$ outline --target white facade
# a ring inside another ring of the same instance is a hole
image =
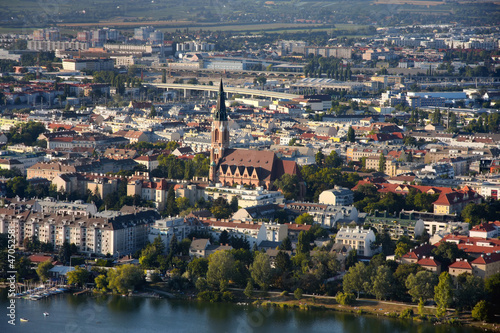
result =
[[[224,187],[219,182],[214,188],[213,186],[205,188],[205,193],[207,198],[209,197],[215,199],[222,197],[226,199],[229,203],[235,196],[238,200],[238,206],[244,208],[269,204],[284,204],[285,200],[283,194],[278,191],[270,191],[266,190],[261,187],[257,187],[256,189],[248,189],[241,185],[239,185],[235,188],[229,187]]]
[[[160,220],[155,221],[155,223],[150,229],[148,237],[150,243],[154,242],[155,238],[160,237],[164,244],[167,250],[174,235],[176,236],[178,242],[185,238],[192,232],[198,231],[204,228],[201,224],[197,223],[194,219],[186,219],[182,217],[171,217]]]
[[[346,188],[335,186],[336,188],[323,191],[319,196],[319,203],[324,204],[336,206],[347,206],[353,204],[353,192]]]
[[[376,240],[374,232],[370,229],[366,230],[359,227],[351,228],[344,227],[339,230],[336,236],[336,243],[350,246],[358,252],[356,253],[360,256],[371,257],[377,253],[378,253],[378,249],[374,250],[372,249],[372,245]]]

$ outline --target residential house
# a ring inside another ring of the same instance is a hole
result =
[[[192,257],[201,258],[205,258],[207,249],[210,244],[210,240],[208,239],[193,239],[190,245],[189,251],[189,255]]]
[[[467,204],[471,203],[480,204],[482,201],[482,196],[468,187],[467,186],[460,190],[447,193],[441,193],[437,200],[433,203],[434,207],[434,214],[443,214],[447,215],[452,214],[458,214],[464,209]]]
[[[160,155],[161,154],[154,154],[152,155],[145,155],[134,158],[134,162],[135,161],[140,164],[145,166],[148,171],[151,171],[155,169],[159,166],[159,162],[158,159]]]

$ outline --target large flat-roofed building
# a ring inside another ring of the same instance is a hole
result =
[[[29,40],[27,43],[27,50],[44,51],[69,50],[87,50],[90,44],[88,42],[70,41],[58,41],[36,40]]]
[[[63,65],[63,69],[69,71],[91,70],[94,71],[113,70],[114,67],[114,63],[113,59],[104,59],[100,58],[98,59],[63,59],[62,63]]]
[[[352,56],[352,49],[347,47],[326,47],[308,46],[303,47],[303,52],[299,52],[302,48],[298,47],[294,48],[294,52],[296,48],[298,53],[302,53],[306,55],[312,54],[317,56],[318,55],[325,57],[330,57],[350,59]]]

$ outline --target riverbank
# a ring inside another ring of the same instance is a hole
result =
[[[448,310],[446,316],[440,320],[435,317],[435,306],[424,306],[423,317],[418,316],[418,305],[395,302],[380,301],[369,299],[358,299],[351,305],[341,305],[335,301],[335,297],[310,295],[306,295],[299,300],[294,299],[293,296],[277,295],[258,299],[254,301],[253,305],[306,310],[319,310],[343,312],[358,315],[364,315],[380,317],[388,317],[402,320],[425,321],[437,325],[448,325],[467,326],[477,328],[486,331],[500,332],[500,325],[493,323],[487,323],[474,321],[469,312],[456,313],[451,309]],[[408,309],[411,309],[414,314],[409,318],[404,318],[400,315]]]
[[[418,305],[405,303],[384,301],[379,301],[372,299],[359,299],[351,306],[338,304],[333,296],[305,295],[299,300],[296,300],[293,295],[286,295],[281,292],[263,292],[255,290],[254,293],[255,297],[249,298],[243,294],[243,289],[233,288],[228,289],[235,295],[232,303],[239,304],[244,304],[249,303],[255,306],[274,307],[284,309],[290,309],[306,311],[315,310],[342,312],[357,315],[362,315],[378,317],[386,317],[404,320],[411,320],[419,322],[425,322],[437,325],[453,325],[477,328],[483,331],[493,331],[500,332],[500,325],[492,323],[485,323],[476,321],[472,319],[470,311],[457,313],[453,309],[449,309],[444,319],[438,320],[435,315],[436,311],[435,306],[424,306],[424,317],[418,316]],[[154,293],[170,299],[189,300],[198,300],[195,290],[191,290],[185,292],[169,290],[164,283],[155,283],[143,288],[149,293]],[[413,316],[403,318],[400,314],[410,308],[413,312]],[[141,296],[141,292],[133,295],[136,296]]]

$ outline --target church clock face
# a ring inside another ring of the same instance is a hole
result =
[[[214,151],[214,153],[218,154],[219,153],[219,149],[217,148],[215,148]]]

